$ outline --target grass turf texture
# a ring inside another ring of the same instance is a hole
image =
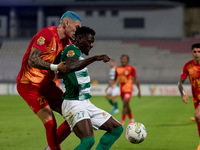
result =
[[[190,121],[189,118],[194,115],[194,111],[193,104],[191,99],[189,104],[182,103],[181,97],[169,96],[144,96],[140,99],[136,97],[132,97],[130,104],[135,120],[144,124],[147,130],[147,137],[142,143],[138,144],[132,144],[127,141],[124,132],[121,136],[114,144],[110,150],[181,150],[194,150],[198,145],[199,140],[198,135],[197,128],[196,124]],[[47,144],[46,140],[45,131],[44,127],[39,119],[32,111],[21,97],[16,95],[15,96],[9,95],[0,95],[0,150],[41,150],[45,148]],[[62,149],[73,150],[80,142],[78,138],[72,133],[62,144]],[[90,101],[98,107],[103,109],[109,112],[111,107],[108,103],[103,96],[93,96]],[[104,133],[104,131],[94,131],[95,137],[95,145],[91,148],[94,150],[100,138]],[[119,106],[120,110],[120,114],[115,114],[113,115],[116,119],[120,121],[121,117],[122,103],[120,98],[118,98]],[[61,116],[55,113],[57,124],[60,125],[64,120]],[[124,128],[127,126],[129,120],[127,117]]]

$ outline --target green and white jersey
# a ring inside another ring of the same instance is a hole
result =
[[[109,74],[110,79],[109,82],[111,82],[115,77],[115,71],[116,67],[114,67],[110,69]],[[117,83],[116,86],[119,87],[119,83]]]
[[[73,100],[83,100],[88,99],[92,97],[90,94],[90,78],[89,76],[87,67],[85,67],[85,68],[79,71],[73,72],[68,74],[64,74],[62,75],[63,79],[63,82],[65,86],[66,91],[64,93],[62,97],[64,98],[62,99]],[[61,57],[61,61],[65,61],[69,58],[77,58],[80,60],[84,60],[84,59],[80,50],[79,49],[79,48],[72,44],[73,45],[68,45],[63,51]]]
[[[116,67],[114,67],[110,69],[109,73],[110,83],[115,77],[115,71]]]

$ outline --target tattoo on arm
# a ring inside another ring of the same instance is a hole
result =
[[[180,79],[180,82],[178,84],[178,88],[181,95],[182,97],[184,95],[183,86],[184,81],[185,83],[185,79]]]
[[[39,69],[50,70],[50,63],[48,63],[41,59],[40,56],[44,53],[38,49],[37,49],[33,47],[30,54],[29,59],[28,61],[30,66],[34,67]]]

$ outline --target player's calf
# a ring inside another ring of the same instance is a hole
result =
[[[73,150],[90,150],[94,144],[95,142],[95,141],[94,137],[86,137],[82,139],[81,138],[81,143]]]
[[[97,146],[95,150],[109,150],[116,140],[120,137],[123,132],[123,128],[121,124],[120,126],[116,128],[111,131],[106,132],[101,138],[98,145]]]

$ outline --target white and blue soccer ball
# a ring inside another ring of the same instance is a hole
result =
[[[147,135],[147,131],[144,125],[138,122],[133,123],[128,124],[128,126],[126,128],[125,135],[127,140],[132,143],[136,144],[141,143],[145,139]]]

